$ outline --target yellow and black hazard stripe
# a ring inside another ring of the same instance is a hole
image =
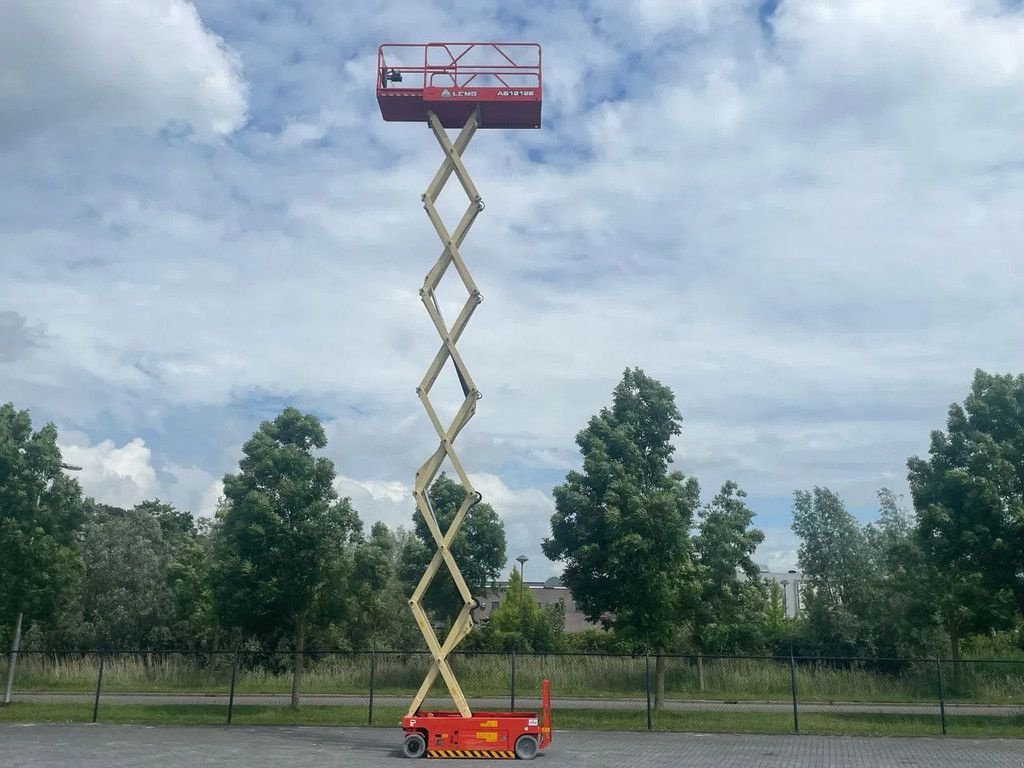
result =
[[[431,758],[495,758],[514,759],[515,755],[514,751],[508,750],[431,750],[426,752],[426,757]]]

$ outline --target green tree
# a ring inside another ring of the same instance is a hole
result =
[[[492,650],[531,652],[555,652],[563,649],[562,634],[564,627],[564,606],[560,603],[545,605],[542,609],[529,589],[524,589],[519,573],[513,569],[509,579],[507,591],[499,606],[490,616],[486,625],[472,636],[477,647]]]
[[[562,637],[565,645],[565,650],[578,653],[600,653],[619,654],[628,653],[636,649],[613,633],[598,629],[588,629],[583,631],[567,633]]]
[[[763,621],[766,593],[760,578],[759,569],[752,559],[753,553],[764,539],[764,534],[752,526],[754,513],[745,503],[746,494],[734,481],[725,483],[712,501],[700,510],[698,532],[693,541],[698,565],[699,590],[691,612],[693,641],[699,651],[722,653],[754,650],[763,640]]]
[[[215,611],[212,578],[214,547],[212,527],[209,520],[199,519],[189,534],[180,539],[174,547],[167,576],[173,598],[175,615],[174,636],[180,639],[175,643],[183,647],[196,646],[209,648],[215,652],[219,649],[220,627]]]
[[[67,603],[80,576],[81,564],[75,545],[77,533],[85,517],[81,490],[76,480],[64,475],[55,427],[50,423],[33,433],[30,412],[17,410],[9,403],[0,407],[0,562],[4,571],[0,583],[0,621],[7,632],[19,624],[25,631],[34,623],[46,623],[55,619]]]
[[[336,475],[331,460],[313,455],[313,450],[326,447],[326,436],[318,418],[288,407],[275,420],[262,423],[258,431],[245,443],[239,473],[224,476],[224,503],[217,539],[213,579],[217,609],[222,623],[259,636],[273,635],[283,623],[290,628],[293,640],[294,660],[291,704],[299,705],[306,631],[312,621],[323,617],[323,609],[345,591],[345,557],[360,532],[360,522],[348,499],[338,500],[333,484]]]
[[[874,634],[874,649],[878,655],[887,657],[918,656],[935,650],[935,615],[938,604],[934,587],[937,576],[926,560],[917,535],[915,518],[903,505],[900,497],[889,489],[883,488],[878,493],[880,515],[878,521],[867,526],[865,533],[876,579],[875,596],[871,621]]]
[[[406,607],[408,596],[405,584],[400,580],[401,550],[408,538],[407,532],[402,528],[395,534],[381,521],[373,525],[369,538],[359,541],[355,550],[352,576],[350,620],[347,624],[347,641],[356,649],[386,648],[393,649],[413,649],[421,637],[411,614]]]
[[[789,632],[785,601],[785,594],[782,585],[773,579],[764,580],[766,592],[763,619],[767,646],[778,649]]]
[[[811,491],[795,491],[793,531],[800,537],[798,556],[806,587],[802,595],[806,627],[815,652],[857,654],[873,653],[873,637],[870,618],[875,597],[875,581],[869,547],[864,532],[836,493],[826,488],[816,487]]]
[[[908,478],[918,519],[920,543],[937,576],[936,589],[942,594],[941,618],[954,657],[959,658],[961,640],[968,634],[1012,627],[1016,611],[1024,610],[1024,375],[994,375],[978,370],[963,405],[955,403],[949,407],[946,431],[932,431],[928,460],[913,456],[908,462]]]
[[[494,509],[489,504],[481,502],[471,508],[452,544],[451,551],[472,594],[482,594],[487,585],[497,579],[506,560],[506,542],[504,526]],[[406,541],[402,555],[402,576],[409,593],[419,581],[436,549],[436,545],[418,509],[413,515],[415,536]],[[446,567],[442,565],[423,599],[424,608],[437,620],[451,624],[462,608],[463,602]],[[429,488],[428,497],[441,531],[447,530],[465,497],[465,488],[442,472]]]
[[[569,471],[565,483],[554,489],[556,510],[551,519],[551,536],[542,543],[546,557],[564,562],[563,580],[588,619],[616,632],[625,640],[658,652],[655,702],[660,708],[664,694],[664,664],[660,652],[671,646],[678,632],[680,607],[695,584],[689,530],[699,494],[698,482],[670,469],[674,449],[670,440],[681,432],[682,419],[670,389],[636,369],[627,369],[614,391],[612,406],[601,410],[575,438],[583,457],[582,471]]]
[[[194,535],[196,531],[195,520],[189,511],[176,509],[173,505],[163,502],[157,499],[143,501],[133,507],[136,511],[150,516],[157,522],[161,530],[163,539],[173,548],[179,545],[183,541]]]
[[[43,648],[96,646],[147,649],[163,647],[216,649],[217,637],[209,574],[212,549],[208,521],[193,522],[191,514],[156,500],[144,501],[127,510],[89,500],[85,502],[86,520],[79,535],[78,548],[83,568],[70,600],[53,625],[41,632],[37,626],[25,640]]]
[[[158,518],[154,516],[150,505],[141,504],[129,510],[99,505],[94,506],[83,529],[81,547],[84,570],[80,593],[83,623],[80,631],[83,643],[91,646],[128,649],[154,649],[169,646],[174,618],[173,596],[168,580],[170,550]]]
[[[152,518],[159,527],[161,533],[159,546],[164,564],[162,572],[171,596],[171,614],[167,620],[166,641],[175,647],[199,647],[217,650],[219,646],[219,629],[214,611],[212,587],[210,581],[213,552],[210,520],[197,521],[189,511],[176,509],[173,505],[155,499],[142,501],[133,508],[134,513]]]

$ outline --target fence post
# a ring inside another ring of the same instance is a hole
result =
[[[941,661],[940,657],[936,657],[936,663],[940,710],[940,718],[942,735],[947,735],[947,728],[944,701],[944,688]]]
[[[6,686],[3,701],[4,706],[9,705],[12,700],[12,694],[15,677],[15,673],[20,644],[23,615],[20,611],[17,616],[14,637],[13,637],[9,662]]]
[[[238,652],[234,652],[230,685],[229,698],[227,714],[227,725],[232,725],[233,707],[235,695],[237,675],[238,665]]]
[[[368,725],[373,725],[373,715],[374,699],[375,685],[376,663],[376,656],[375,651],[371,651],[370,656],[369,685],[368,720]]]
[[[103,652],[99,652],[99,665],[92,717],[92,723],[97,723],[98,719],[98,709],[101,693],[104,670],[104,660],[105,656]]]
[[[645,651],[645,677],[647,730],[651,732],[652,728],[651,693],[651,681],[650,658],[649,651]]]
[[[794,729],[794,733],[799,733],[798,700],[795,659],[791,652],[790,659],[791,685],[792,705]]]
[[[511,653],[510,698],[510,711],[515,712],[516,685],[516,654],[514,650]]]

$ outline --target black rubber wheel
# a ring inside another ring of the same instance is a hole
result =
[[[417,732],[406,736],[403,745],[403,753],[406,758],[419,758],[423,756],[426,750],[426,742],[423,736]]]
[[[522,735],[516,741],[514,747],[516,757],[523,760],[532,760],[538,753],[539,749],[537,739],[531,735]]]

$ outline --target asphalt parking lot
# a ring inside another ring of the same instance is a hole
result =
[[[407,766],[412,763],[401,756],[397,729],[305,727],[188,727],[183,726],[95,725],[0,725],[0,766],[23,768],[191,768],[198,766],[245,768],[280,768],[287,765],[308,768],[368,768],[385,765]],[[1024,767],[1024,740],[989,739],[799,736],[592,732],[556,732],[554,742],[533,764],[539,768],[579,766],[586,768],[676,768],[765,768],[781,766],[788,768],[925,768]],[[420,765],[498,766],[509,761],[468,759],[464,760],[431,760]]]

